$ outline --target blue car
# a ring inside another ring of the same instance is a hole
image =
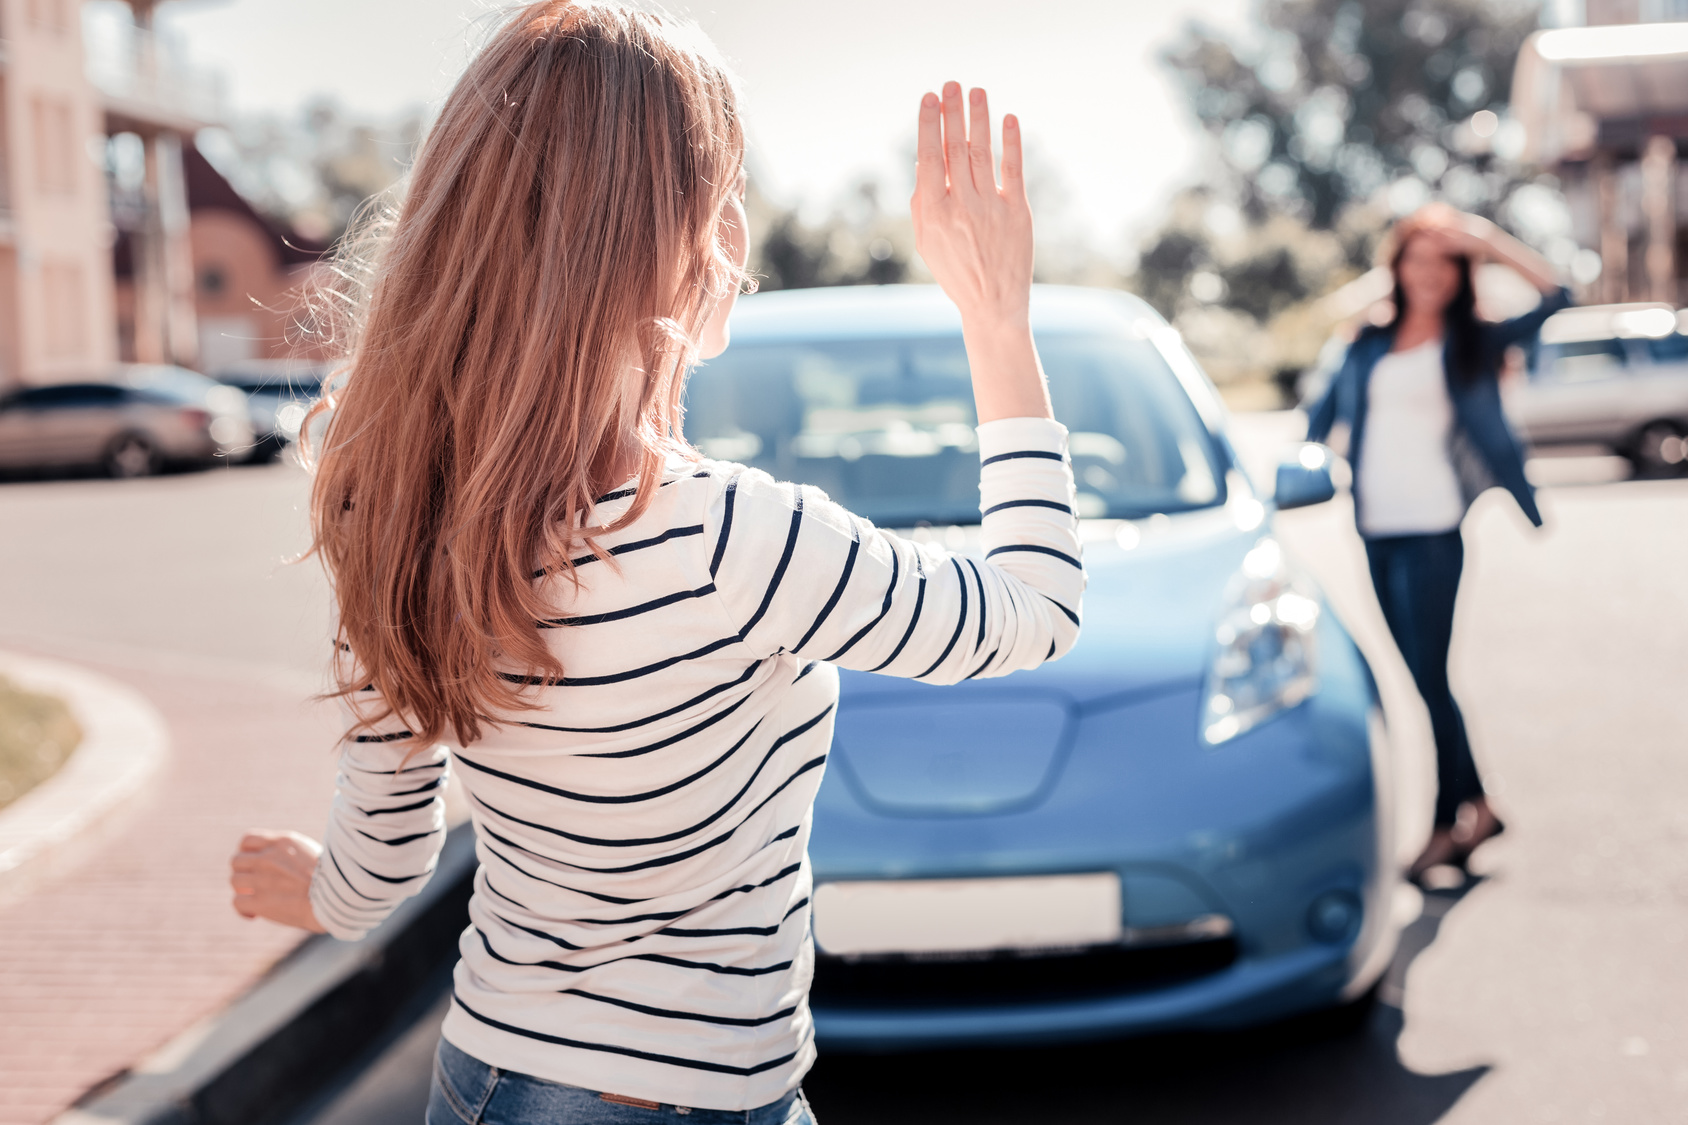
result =
[[[1351,637],[1272,537],[1272,510],[1330,498],[1328,454],[1313,445],[1280,469],[1274,498],[1260,497],[1228,444],[1221,401],[1174,331],[1140,299],[1102,290],[1037,287],[1032,318],[1056,414],[1069,429],[1089,581],[1080,642],[1062,661],[1003,679],[939,687],[846,670],[829,770],[818,796],[812,841],[816,967],[811,1001],[819,1039],[828,1048],[879,1050],[1057,1040],[1255,1024],[1317,1009],[1363,1004],[1393,954],[1394,845],[1389,831],[1386,750],[1377,687]],[[935,287],[893,286],[779,292],[745,298],[733,316],[731,348],[692,375],[686,433],[702,451],[816,486],[874,522],[966,552],[978,547],[978,464],[971,390],[958,313]]]

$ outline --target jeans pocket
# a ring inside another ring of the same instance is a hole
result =
[[[500,1072],[455,1048],[442,1039],[436,1051],[425,1125],[480,1125],[485,1107],[498,1085]]]

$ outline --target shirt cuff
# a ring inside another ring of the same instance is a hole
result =
[[[1051,419],[1030,417],[1000,419],[980,424],[977,428],[980,455],[982,460],[1017,452],[1039,452],[1060,454],[1064,457],[1067,451],[1068,431],[1065,426]]]

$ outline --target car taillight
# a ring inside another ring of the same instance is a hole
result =
[[[206,410],[195,408],[184,408],[178,413],[181,420],[190,427],[203,429],[209,425],[212,415]]]

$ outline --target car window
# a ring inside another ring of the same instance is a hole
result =
[[[879,524],[978,523],[979,467],[970,374],[961,340],[949,338],[740,344],[694,371],[687,388],[685,434],[707,456],[747,463],[779,477],[817,485],[839,502]],[[1224,473],[1210,434],[1161,354],[1147,341],[1107,336],[1058,335],[1039,338],[1056,417],[1068,426],[1081,515],[1129,518],[1214,505],[1224,500]]]
[[[1644,339],[1645,351],[1648,359],[1654,363],[1688,363],[1688,337],[1677,333],[1673,333],[1661,338]]]
[[[1599,381],[1622,375],[1628,361],[1623,341],[1608,338],[1566,343],[1543,344],[1537,357],[1536,375],[1541,381],[1561,383],[1578,383]]]
[[[86,408],[117,405],[126,401],[125,389],[105,384],[65,384],[28,389],[17,392],[6,400],[5,408],[49,409]]]

